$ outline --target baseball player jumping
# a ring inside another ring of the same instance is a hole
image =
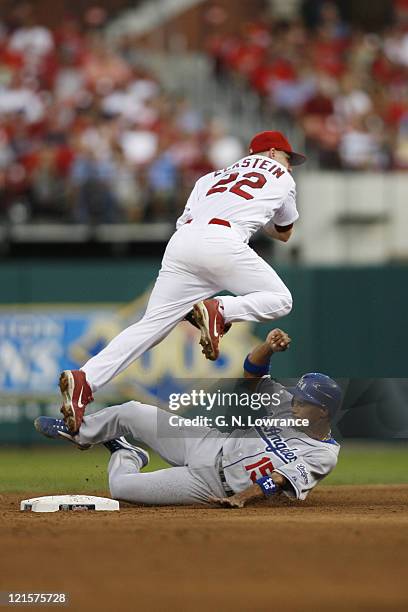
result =
[[[203,351],[208,359],[215,360],[219,354],[219,340],[233,321],[265,321],[283,317],[291,311],[292,301],[290,292],[274,270],[248,246],[248,241],[252,234],[262,227],[273,238],[285,242],[290,238],[294,222],[298,219],[295,183],[291,174],[291,166],[305,162],[304,155],[293,152],[290,144],[280,132],[267,131],[255,135],[250,144],[249,154],[230,167],[203,176],[196,183],[166,249],[159,274],[153,289],[144,315],[141,320],[125,329],[79,370],[67,370],[61,373],[59,384],[63,399],[61,411],[69,431],[73,434],[79,430],[87,404],[93,401],[93,393],[119,374],[146,351],[162,341],[178,323],[192,310],[192,322],[200,329]],[[235,295],[207,299],[223,290],[227,290]]]
[[[312,373],[303,375],[294,389],[288,390],[268,376],[270,358],[274,352],[286,350],[291,340],[282,330],[276,329],[268,334],[265,342],[255,347],[244,362],[244,374],[259,391],[273,398],[280,397],[280,403],[272,402],[267,408],[267,414],[282,418],[294,417],[307,420],[309,425],[302,427],[272,427],[266,420],[254,427],[233,430],[230,434],[208,427],[190,427],[184,418],[179,416],[176,430],[170,425],[173,414],[153,406],[131,401],[120,406],[112,406],[85,417],[77,435],[71,435],[63,420],[40,416],[35,422],[36,429],[47,437],[67,439],[83,449],[98,443],[104,444],[112,454],[108,468],[110,490],[113,497],[133,503],[159,505],[214,503],[229,507],[240,508],[252,500],[283,494],[303,501],[310,490],[336,466],[340,446],[331,436],[330,423],[341,402],[341,389],[335,381],[324,374]],[[125,435],[130,435],[148,445],[173,467],[148,473],[140,473],[149,461],[148,452],[127,442]]]

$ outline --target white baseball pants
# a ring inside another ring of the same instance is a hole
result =
[[[169,417],[173,415],[154,406],[131,401],[124,404],[105,408],[85,417],[79,432],[76,437],[81,444],[96,444],[123,436],[130,436],[146,444],[174,467],[140,474],[141,462],[134,452],[126,450],[120,450],[113,453],[108,466],[109,486],[112,497],[128,502],[157,505],[176,504],[208,504],[209,496],[224,497],[225,493],[218,470],[217,461],[227,435],[214,429],[182,426],[178,424],[176,428],[169,425]]]
[[[182,227],[173,234],[167,246],[160,271],[152,292],[143,318],[120,333],[98,354],[90,359],[82,368],[92,389],[96,391],[125,369],[135,360],[166,337],[191,309],[196,302],[210,297],[220,291],[226,290],[236,295],[217,298],[223,302],[225,322],[248,321],[264,321],[276,319],[288,315],[292,307],[291,294],[276,272],[245,243],[235,229],[217,225],[197,225],[193,223]]]

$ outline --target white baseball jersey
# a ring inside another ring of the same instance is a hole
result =
[[[284,226],[291,225],[298,217],[295,199],[295,182],[284,166],[262,155],[246,156],[229,168],[208,174],[198,180],[190,196],[183,214],[177,222],[177,229],[167,245],[161,268],[150,297],[144,317],[121,332],[100,352],[81,367],[94,391],[99,389],[129,366],[132,362],[167,336],[197,302],[226,291],[233,295],[221,296],[225,322],[252,321],[269,321],[287,315],[293,306],[291,294],[275,270],[253,251],[247,243],[251,235],[262,226],[268,227],[269,223]],[[210,224],[211,219],[219,219],[229,223]]]
[[[310,437],[304,432],[291,427],[284,428],[266,425],[252,428],[244,432],[236,429],[223,445],[223,456],[222,463],[227,483],[235,492],[244,490],[261,477],[270,475],[274,471],[284,475],[293,487],[284,490],[286,495],[302,500],[306,498],[309,491],[335,468],[341,446],[332,438],[322,441]],[[278,383],[269,377],[264,377],[257,390],[263,393],[280,394],[282,399],[279,406],[268,408],[268,417],[283,418],[293,417],[290,408],[292,395]]]
[[[251,155],[243,158],[228,168],[209,173],[197,181],[190,195],[183,213],[177,222],[177,229],[189,221],[206,224],[214,217],[230,222],[233,227],[238,230],[245,242],[260,228],[272,224],[287,226],[295,222],[299,217],[296,207],[296,186],[293,178],[287,169],[280,163],[261,155]]]

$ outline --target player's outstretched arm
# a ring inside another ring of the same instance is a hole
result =
[[[287,483],[286,477],[276,472],[272,472],[271,476],[262,478],[246,489],[229,497],[222,498],[210,497],[209,501],[220,506],[230,508],[242,508],[252,501],[266,499],[274,495],[280,494],[281,490]]]
[[[272,354],[276,352],[281,352],[286,350],[290,347],[291,339],[288,334],[280,329],[276,328],[269,332],[264,342],[256,346],[248,355],[244,363],[244,377],[246,378],[259,379],[260,378],[269,372],[269,365]]]

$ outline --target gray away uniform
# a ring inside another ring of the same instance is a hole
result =
[[[113,497],[135,503],[159,505],[192,504],[207,504],[209,496],[222,497],[244,490],[259,478],[269,475],[273,471],[279,472],[287,478],[292,487],[284,491],[286,495],[303,500],[311,489],[336,466],[340,445],[332,438],[325,441],[316,440],[296,429],[264,426],[224,433],[212,428],[186,426],[180,417],[181,426],[176,427],[169,425],[169,418],[174,415],[151,405],[131,401],[122,405],[109,407],[85,417],[77,438],[78,442],[95,444],[123,436],[128,436],[145,443],[173,467],[142,474],[140,461],[132,451],[120,450],[112,454],[108,468],[110,492]],[[290,411],[291,394],[280,385],[268,377],[264,377],[257,389],[263,393],[279,393],[282,398],[280,406],[268,408],[268,415],[275,418],[293,417]]]

